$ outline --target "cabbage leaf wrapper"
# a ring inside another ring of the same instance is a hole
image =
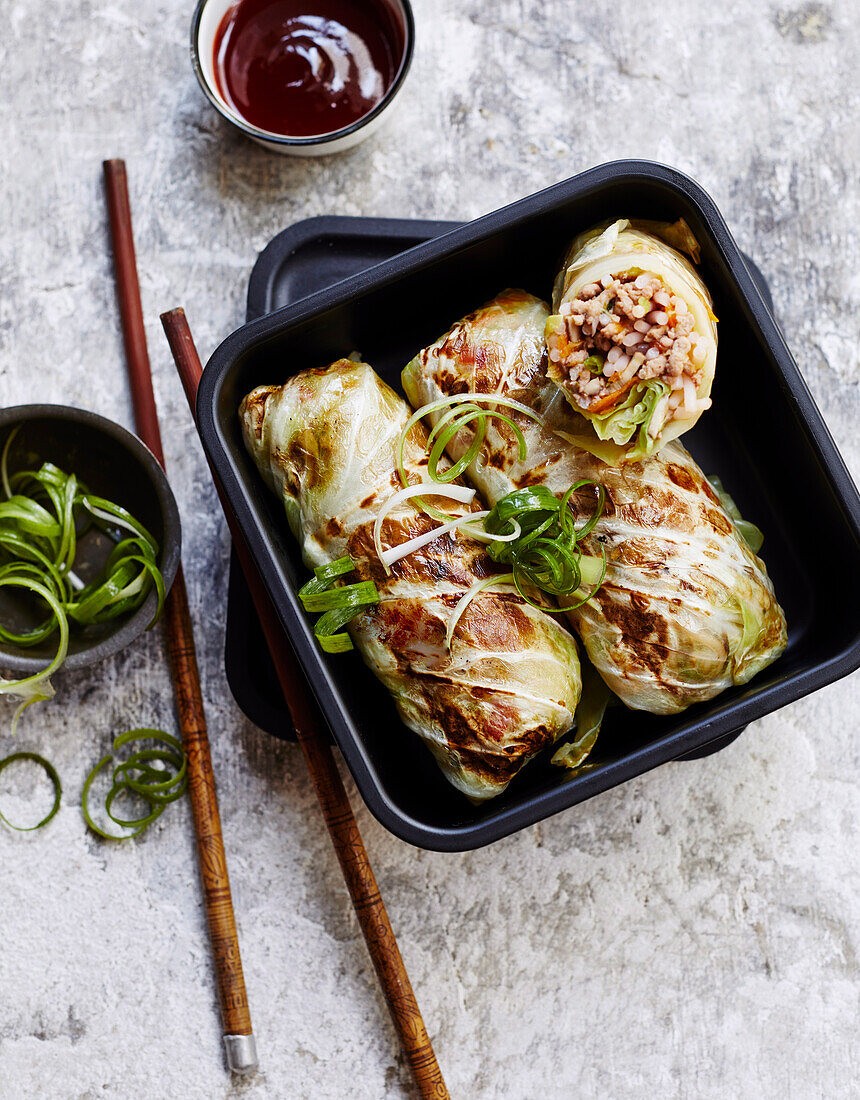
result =
[[[264,479],[282,500],[307,567],[313,568],[350,555],[356,570],[347,580],[374,581],[381,601],[355,617],[347,628],[364,661],[390,692],[403,722],[425,741],[449,782],[475,802],[498,795],[527,761],[570,730],[582,686],[575,639],[558,620],[523,601],[511,584],[480,591],[458,621],[448,649],[445,628],[458,601],[479,581],[500,572],[478,541],[446,533],[396,562],[387,575],[374,547],[373,528],[380,510],[402,487],[396,467],[397,447],[410,413],[404,401],[365,364],[343,359],[325,369],[303,371],[279,387],[261,386],[246,397],[239,408],[245,443]],[[386,514],[381,531],[383,548],[424,534],[439,524],[402,499]],[[405,442],[405,468],[410,484],[426,482],[426,430],[418,423]],[[422,499],[454,516],[479,508],[432,495],[432,485]]]
[[[416,409],[452,393],[497,393],[517,400],[542,416],[540,425],[520,413],[506,411],[520,427],[527,445],[526,460],[520,463],[513,431],[501,421],[488,419],[483,447],[465,474],[491,504],[524,485],[544,485],[559,497],[578,479],[589,478],[605,486],[606,502],[602,517],[582,545],[585,553],[599,555],[602,546],[608,561],[604,582],[590,602],[568,613],[591,661],[606,683],[627,706],[659,714],[676,713],[694,703],[708,700],[733,684],[743,684],[778,657],[786,646],[786,624],[763,563],[752,551],[701,470],[679,442],[670,443],[651,459],[614,468],[576,445],[576,415],[547,375],[543,330],[549,311],[543,302],[522,290],[509,290],[453,326],[439,341],[419,353],[402,373],[405,392]],[[455,458],[466,450],[473,434],[468,426],[448,441],[448,456]],[[594,509],[594,496],[572,497],[573,509],[585,519]]]
[[[717,332],[711,297],[700,276],[679,247],[698,258],[698,246],[685,222],[669,224],[620,220],[579,235],[571,245],[554,284],[553,310],[544,329],[549,350],[548,377],[560,387],[576,415],[569,426],[578,446],[614,465],[644,459],[691,428],[708,407],[716,364]]]

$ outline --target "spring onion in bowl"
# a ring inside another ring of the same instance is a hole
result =
[[[0,503],[0,587],[19,589],[45,608],[45,617],[30,629],[16,630],[0,623],[0,641],[26,649],[57,635],[57,651],[52,661],[40,672],[15,680],[0,680],[0,694],[15,694],[21,701],[11,724],[14,733],[22,711],[31,703],[50,698],[54,693],[49,677],[63,665],[68,651],[70,624],[81,629],[106,622],[139,609],[154,588],[157,595],[157,608],[148,629],[157,621],[163,606],[166,588],[158,563],[159,544],[144,526],[124,508],[90,492],[77,478],[47,461],[37,469],[9,473],[7,456],[18,429],[9,434],[0,461],[0,477],[4,498]],[[91,527],[96,527],[115,544],[98,575],[85,582],[74,570],[79,540]]]

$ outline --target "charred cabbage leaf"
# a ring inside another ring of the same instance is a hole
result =
[[[566,740],[554,753],[551,759],[552,764],[574,770],[581,770],[597,740],[607,708],[613,700],[614,696],[586,656],[581,663],[582,675],[582,692],[575,714],[575,736],[570,740]]]

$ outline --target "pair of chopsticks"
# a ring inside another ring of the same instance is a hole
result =
[[[232,537],[341,869],[395,1026],[422,1100],[448,1100],[449,1096],[327,736],[325,720],[303,686],[301,672],[215,473],[211,471]],[[225,857],[183,576],[180,568],[165,607],[169,650],[183,739],[189,759],[190,788],[206,906],[215,959],[229,1061],[232,1054],[250,1063],[244,1070],[231,1062],[231,1068],[244,1073],[257,1067]],[[138,432],[163,464],[138,285],[125,166],[122,161],[106,161],[104,167],[124,339]],[[173,309],[160,317],[193,414],[202,368],[183,309]]]

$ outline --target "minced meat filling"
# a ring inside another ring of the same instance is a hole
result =
[[[694,319],[684,299],[668,290],[659,277],[649,272],[628,272],[615,277],[609,276],[583,287],[578,298],[561,304],[559,312],[565,324],[567,341],[549,336],[549,358],[567,374],[567,389],[581,408],[598,412],[610,408],[638,380],[658,379],[668,384],[671,392],[656,406],[648,432],[655,436],[667,420],[691,418],[710,405],[710,399],[698,399],[696,395],[707,350],[704,342],[694,331]]]

